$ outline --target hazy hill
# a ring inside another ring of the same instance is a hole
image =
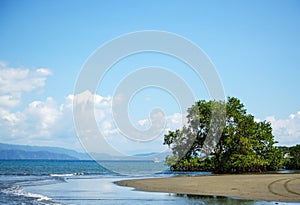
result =
[[[91,158],[88,154],[84,153],[80,153],[73,150],[62,148],[54,147],[40,146],[18,145],[0,143],[0,160],[21,159],[31,159],[42,160],[42,159],[49,160],[91,160]],[[131,156],[112,156],[108,154],[104,153],[93,153],[93,157],[97,160],[153,160],[155,159],[164,160],[166,156],[171,154],[170,152],[158,153],[150,152],[152,153],[144,153],[138,154]]]
[[[77,151],[62,148],[54,147],[37,146],[19,145],[6,144],[0,143],[0,159],[37,159],[58,160],[85,160],[90,159],[88,155],[83,153],[75,152]]]

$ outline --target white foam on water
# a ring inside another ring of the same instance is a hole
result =
[[[24,191],[24,189],[20,186],[15,186],[11,187],[5,190],[2,191],[7,194],[11,194],[17,196],[22,196],[26,197],[33,198],[37,201],[51,201],[51,198],[48,197],[40,194],[36,194]]]
[[[84,175],[84,173],[72,173],[68,174],[50,174],[50,176],[55,177],[67,177],[79,175]]]
[[[33,198],[37,198],[37,201],[49,201],[52,199],[48,197],[40,194],[36,194],[28,192],[26,192],[25,196],[32,197]]]
[[[61,177],[74,176],[74,174],[50,174],[50,176],[57,177]]]

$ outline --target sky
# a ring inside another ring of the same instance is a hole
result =
[[[205,82],[191,70],[189,66],[174,57],[157,53],[146,52],[128,56],[114,64],[99,83],[95,93],[87,90],[81,93],[74,93],[75,85],[85,64],[95,51],[120,36],[139,31],[152,30],[169,32],[184,37],[202,49],[213,64],[222,83],[225,95],[238,97],[257,121],[267,120],[271,122],[275,139],[282,145],[292,146],[300,142],[300,97],[299,93],[300,61],[300,2],[296,0],[237,1],[231,0],[225,2],[215,1],[139,1],[135,0],[123,1],[74,1],[0,0],[0,142],[5,143],[64,147],[82,151],[84,146],[81,145],[74,124],[72,106],[74,98],[86,97],[90,100],[92,95],[95,104],[94,111],[97,124],[109,145],[124,154],[132,154],[150,152],[160,152],[166,149],[162,144],[162,136],[144,143],[139,140],[132,140],[128,137],[120,136],[111,109],[116,90],[123,80],[145,68],[151,66],[171,72],[184,81],[193,92],[196,100],[210,98]],[[155,108],[160,108],[165,114],[165,131],[177,129],[185,123],[183,117],[186,107],[182,107],[176,100],[176,94],[155,85],[147,88],[142,87],[131,97],[128,106],[129,120],[131,124],[141,130],[147,130],[151,125],[149,118],[151,111]],[[154,113],[152,117],[157,117],[159,113]]]

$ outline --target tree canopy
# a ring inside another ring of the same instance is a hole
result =
[[[285,159],[284,162],[284,166],[288,169],[298,169],[299,171],[300,167],[300,144],[299,144],[295,146],[293,146],[291,147],[286,149],[285,152],[287,152],[291,155]]]
[[[211,171],[219,173],[229,173],[252,172],[275,170],[282,164],[282,153],[274,146],[275,142],[270,123],[266,121],[260,122],[255,121],[254,116],[248,114],[243,104],[237,98],[229,97],[227,102],[219,101],[206,101],[202,100],[197,102],[193,105],[187,111],[188,124],[181,129],[170,131],[164,137],[164,144],[169,146],[172,149],[173,155],[167,157],[166,163],[172,170],[183,171],[193,171],[197,170],[206,171]]]

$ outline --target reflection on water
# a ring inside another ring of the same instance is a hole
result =
[[[115,181],[124,180],[124,178],[114,177],[108,178],[71,178],[66,180],[66,182],[62,183],[32,186],[26,187],[26,190],[35,193],[41,194],[49,197],[54,201],[66,204],[72,204],[76,205],[85,204],[95,204],[108,205],[112,204],[117,205],[125,204],[138,205],[142,204],[157,205],[165,204],[176,205],[185,205],[183,204],[194,205],[198,204],[205,205],[272,205],[276,204],[281,205],[295,205],[299,203],[285,203],[245,200],[235,198],[218,196],[206,196],[186,194],[173,194],[153,192],[147,192],[128,187],[124,187],[114,184]]]
[[[293,174],[300,173],[300,170],[291,170],[281,169],[283,170],[271,171],[265,172],[268,174]]]
[[[202,195],[186,194],[176,194],[177,197],[182,197],[187,198],[187,199],[196,201],[201,202],[204,204],[208,204],[233,205],[246,205],[263,204],[270,204],[270,203],[270,202],[257,201],[240,199],[235,198],[231,197],[219,196],[206,196]],[[275,203],[271,203],[272,204],[274,204]]]

